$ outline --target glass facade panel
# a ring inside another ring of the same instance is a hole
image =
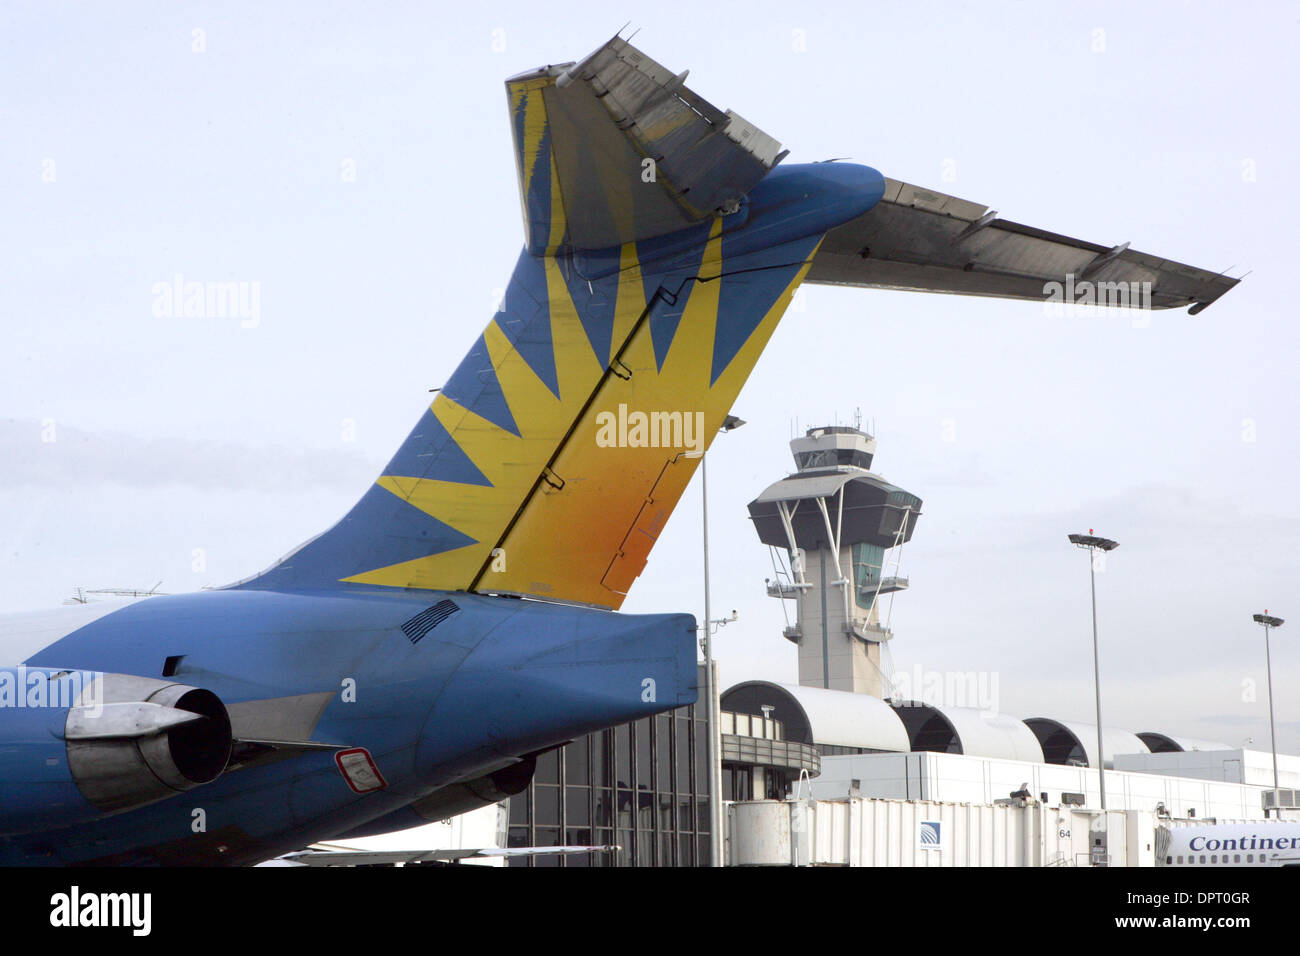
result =
[[[620,829],[617,833],[616,844],[621,848],[613,854],[618,866],[628,866],[632,864],[632,849],[634,841],[632,831]]]
[[[561,831],[557,828],[536,828],[537,846],[550,846],[561,845]],[[539,867],[557,867],[562,865],[562,857],[555,855],[540,855],[531,858],[533,865]]]
[[[636,786],[638,790],[645,791],[652,789],[651,729],[648,721],[641,721],[634,725],[634,735],[636,739],[637,767],[637,781]]]
[[[592,742],[592,737],[587,737],[573,742],[563,748],[566,777],[566,781],[570,783],[579,782],[584,784],[588,782],[590,766],[588,756],[588,752]],[[599,734],[595,738],[599,742]]]
[[[613,809],[614,791],[604,788],[595,790],[594,809],[594,823],[598,826],[609,827],[614,825],[614,813]],[[518,798],[513,798],[512,803]]]
[[[688,867],[696,865],[694,854],[694,838],[689,834],[679,834],[677,840],[678,848],[677,865],[683,867]]]
[[[513,825],[526,825],[528,822],[528,806],[529,808],[528,792],[526,791],[510,800],[509,824]]]
[[[675,737],[675,789],[679,792],[690,790],[691,744],[692,740],[691,723],[689,719],[679,717],[674,721]]]
[[[617,810],[615,824],[620,827],[633,827],[635,809],[633,791],[629,790],[618,790],[616,798],[616,806]]]
[[[588,826],[591,822],[591,811],[589,805],[591,790],[587,787],[567,786],[565,790],[565,825],[570,827],[577,826]]]
[[[615,743],[614,745],[615,753],[616,785],[620,787],[632,787],[631,752],[631,725],[622,725],[614,730]]]
[[[655,810],[654,795],[646,791],[637,791],[637,826],[639,830],[648,831],[653,830],[655,818]]]
[[[689,866],[708,863],[707,837],[701,854],[695,829],[708,830],[707,747],[703,709],[691,706],[594,734],[539,757],[536,778],[524,792],[511,798],[509,842],[511,846],[582,845],[620,845],[621,852],[523,858],[509,861],[511,866]]]
[[[600,786],[614,786],[610,771],[611,766],[607,758],[607,750],[612,747],[613,735],[609,730],[591,735],[590,762],[590,778],[593,785]]]
[[[694,739],[695,749],[695,793],[707,793],[709,776],[708,771],[708,742],[707,725],[704,719],[694,721],[695,727]]]
[[[556,786],[544,785],[536,785],[534,802],[535,806],[535,816],[533,821],[535,825],[553,825],[558,826],[560,821],[560,788]]]
[[[541,755],[537,758],[534,782],[540,784],[559,784],[559,757],[557,751],[551,751]]]
[[[753,799],[752,788],[752,768],[746,765],[737,766],[729,765],[724,765],[722,772],[723,784],[723,799],[731,801],[745,801]]]
[[[671,757],[673,720],[671,715],[659,715],[655,718],[656,788],[661,791],[672,789],[672,772],[673,766]]]

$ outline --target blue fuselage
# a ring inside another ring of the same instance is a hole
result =
[[[327,693],[331,695],[311,735],[312,742],[368,751],[386,785],[372,792],[354,793],[330,749],[301,752],[269,764],[228,771],[212,783],[149,806],[71,826],[61,826],[77,800],[67,766],[59,761],[22,759],[16,750],[0,769],[7,784],[0,799],[0,819],[29,809],[40,792],[51,809],[39,830],[0,837],[0,864],[103,862],[248,863],[343,833],[400,808],[446,784],[597,729],[692,702],[696,696],[694,619],[688,615],[628,615],[514,599],[463,594],[299,593],[225,590],[145,600],[104,617],[32,656],[27,665],[160,677],[169,658],[181,658],[167,678],[214,692],[234,713],[241,703]],[[414,642],[402,625],[444,598],[458,608]],[[48,744],[64,712],[53,709],[44,720]]]
[[[343,521],[264,574],[228,589],[141,601],[2,663],[150,678],[211,692],[229,709],[238,758],[240,742],[263,748],[258,759],[236,760],[214,780],[146,805],[101,812],[114,793],[90,801],[59,735],[70,719],[66,707],[39,719],[0,714],[0,863],[246,863],[402,816],[402,809],[450,784],[471,780],[583,734],[693,702],[697,695],[693,620],[688,614],[631,616],[580,606],[468,593],[348,583],[368,569],[402,568],[439,552],[480,544],[376,484]],[[776,168],[728,216],[635,245],[645,283],[680,290],[719,279],[713,373],[698,386],[707,390],[800,270],[826,231],[862,214],[880,200],[886,184],[877,170],[848,164],[825,163]],[[482,484],[472,466],[448,463],[449,446],[427,415],[394,461],[417,472],[395,471],[410,488],[424,475],[465,483],[467,496]],[[626,249],[574,252],[569,260],[576,286],[615,297]],[[447,385],[452,397],[491,420],[494,415],[481,350],[473,351]],[[301,740],[284,741],[284,714],[302,716],[304,700],[320,704]],[[525,252],[512,285],[525,289],[538,267]],[[698,272],[711,231],[717,231],[720,258]],[[688,293],[682,291],[672,325],[651,332],[670,341]],[[520,503],[513,500],[500,504],[503,529]],[[545,281],[528,295],[546,300]],[[583,321],[614,321],[595,312]],[[503,313],[504,328],[523,335]]]

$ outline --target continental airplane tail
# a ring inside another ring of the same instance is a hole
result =
[[[696,701],[696,622],[687,614],[615,615],[801,281],[1029,299],[1202,310],[1237,280],[1128,249],[1084,242],[998,218],[981,205],[895,181],[868,167],[836,162],[789,165],[778,142],[734,112],[716,109],[668,70],[616,37],[582,61],[515,76],[506,85],[523,211],[524,244],[500,308],[372,487],[340,522],[263,573],[229,588],[0,622],[0,706],[0,744],[0,863],[248,863],[342,835],[390,831],[500,800],[526,786],[538,755],[585,734]],[[604,785],[646,790],[654,780],[610,780]]]

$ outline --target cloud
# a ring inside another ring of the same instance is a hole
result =
[[[144,438],[125,432],[88,432],[69,425],[9,419],[0,422],[0,487],[80,488],[108,484],[142,488],[181,486],[212,490],[290,490],[307,486],[362,490],[378,475],[383,463],[372,460],[353,449],[323,450],[250,445],[179,438]]]

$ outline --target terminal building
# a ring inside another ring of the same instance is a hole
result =
[[[1278,755],[1279,795],[1274,798],[1271,754],[1180,736],[1171,729],[1103,729],[1100,755],[1096,725],[1045,716],[1021,717],[900,697],[882,659],[882,647],[894,639],[890,611],[894,597],[909,588],[900,557],[918,525],[923,501],[872,471],[877,441],[857,426],[813,428],[790,443],[797,469],[769,486],[747,506],[757,537],[774,550],[776,575],[765,588],[788,611],[782,636],[795,646],[798,682],[742,681],[720,693],[721,799],[727,804],[724,856],[729,865],[1157,865],[1157,831],[1184,824],[1297,816],[1300,757]],[[618,845],[617,852],[511,860],[523,866],[707,866],[712,839],[704,700],[693,706],[592,735],[539,758],[534,779],[509,802],[509,845]],[[1102,809],[1097,763],[1105,768],[1106,802]]]
[[[710,803],[704,699],[696,704],[593,734],[539,757],[531,784],[509,800],[508,847],[560,845],[618,846],[616,852],[521,858],[510,861],[514,866],[708,866],[710,858]],[[800,740],[787,740],[782,723],[760,712],[756,714],[722,712],[720,721],[723,800],[783,799],[802,775],[814,777],[821,773],[817,748]],[[705,686],[701,666],[700,687]]]

